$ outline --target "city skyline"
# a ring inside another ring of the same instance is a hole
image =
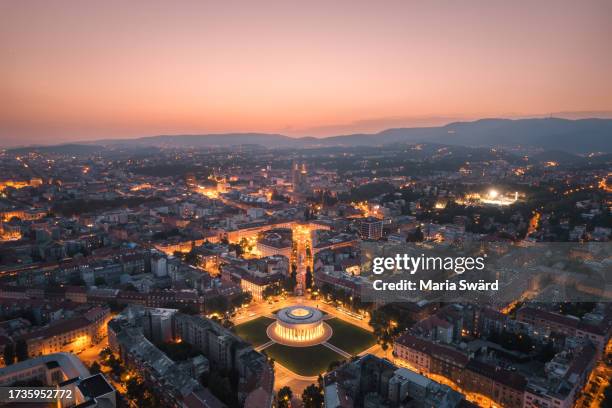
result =
[[[6,102],[0,110],[0,145],[9,146],[171,134],[240,132],[247,131],[318,137],[344,133],[374,132],[393,127],[431,126],[486,117],[611,117],[612,89],[606,75],[612,68],[612,60],[605,41],[612,33],[608,20],[612,6],[607,2],[552,2],[507,4],[476,2],[464,5],[442,2],[424,4],[392,2],[383,7],[366,3],[304,4],[298,5],[270,2],[263,5],[183,2],[178,6],[152,2],[146,9],[137,5],[21,2],[1,4],[0,57],[9,62],[0,66],[0,93]]]
[[[42,406],[104,408],[598,408],[612,406],[612,54],[610,50],[612,1],[426,1],[247,2],[194,0],[133,2],[21,1],[0,1],[0,353],[0,406]]]

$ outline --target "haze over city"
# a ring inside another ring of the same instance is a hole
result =
[[[386,1],[130,1],[0,0],[0,407],[131,408],[612,408],[612,104],[611,1],[390,0]]]
[[[120,2],[24,1],[0,3],[0,146],[8,146],[172,134],[254,131],[280,133],[291,136],[324,136],[360,132],[375,132],[391,127],[429,126],[487,117],[612,117],[612,55],[609,51],[612,5],[609,1],[574,2],[570,1],[514,2],[473,1],[468,4],[449,1],[423,2],[390,1],[382,5],[372,2],[203,2],[199,1],[131,3]]]

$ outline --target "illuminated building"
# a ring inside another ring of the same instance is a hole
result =
[[[15,210],[8,210],[0,212],[0,220],[7,221],[11,220],[14,217],[24,221],[32,221],[41,219],[47,215],[47,211],[40,209],[30,209],[32,210],[24,209],[19,209]]]
[[[252,222],[239,225],[236,229],[227,231],[226,234],[227,240],[231,243],[240,243],[242,239],[251,240],[256,239],[260,233],[273,229],[280,228],[292,228],[297,225],[295,221],[282,221],[280,222],[275,222],[271,223],[267,222]]]
[[[272,400],[274,380],[274,373],[265,356],[254,350],[251,346],[229,330],[209,319],[180,313],[171,313],[174,341],[188,344],[203,355],[192,360],[190,364],[176,363],[152,343],[154,332],[149,331],[149,322],[145,315],[159,311],[138,306],[130,306],[108,323],[108,339],[110,348],[131,368],[140,374],[151,389],[156,389],[162,401],[158,406],[177,407],[204,406],[191,404],[195,398],[201,400],[202,393],[209,392],[197,381],[198,375],[194,376],[195,364],[209,366],[203,358],[217,369],[237,372],[241,386],[236,395],[241,406],[247,406],[243,403],[254,393],[258,397],[262,392],[266,394],[266,400]],[[225,406],[210,396],[208,406]],[[259,407],[272,405],[255,405]]]
[[[191,187],[195,187],[197,184],[197,180],[194,174],[192,173],[188,173],[186,176],[185,183],[186,181],[187,186]]]
[[[31,358],[5,367],[0,370],[0,385],[9,385],[18,381],[31,381],[36,380],[46,385],[56,385],[70,378],[89,376],[89,371],[83,364],[76,355],[69,353],[54,353],[35,358]]]
[[[372,217],[366,217],[368,218],[361,219],[359,225],[360,236],[364,239],[374,240],[382,238],[383,228],[383,221],[379,219]]]
[[[41,178],[33,178],[29,180],[8,180],[0,181],[0,192],[7,188],[21,189],[27,187],[37,187],[42,186],[43,182]]]
[[[271,269],[258,269],[262,267],[268,263],[264,260],[258,260],[254,262],[260,262],[264,265],[252,265],[249,267],[248,265],[226,264],[221,267],[222,271],[221,275],[228,281],[232,281],[240,285],[241,289],[246,292],[250,292],[255,300],[259,301],[263,299],[263,294],[266,288],[272,285],[278,284],[288,272],[288,263],[282,261],[279,269],[275,271]],[[287,259],[283,257],[282,259]]]
[[[309,192],[308,175],[307,168],[305,163],[301,163],[294,162],[292,166],[292,176],[293,194],[305,194]]]
[[[518,200],[518,192],[515,192],[514,197],[509,197],[504,195],[500,195],[496,190],[490,190],[486,196],[480,198],[480,201],[485,204],[493,205],[504,206],[510,205],[514,203]]]
[[[446,385],[426,377],[412,370],[397,366],[388,360],[367,354],[342,365],[325,375],[324,382],[326,386],[324,390],[325,407],[334,408],[344,408],[356,406],[379,407],[395,407],[428,408],[432,407],[445,408],[468,408],[477,406],[466,401],[465,396]],[[354,404],[362,398],[363,404]]]
[[[331,329],[323,321],[323,313],[314,307],[301,306],[293,306],[282,309],[276,314],[276,322],[271,325],[268,331],[268,335],[281,344],[297,346],[302,345],[313,345],[325,341],[331,333]]]
[[[162,252],[168,255],[172,255],[176,252],[180,252],[185,253],[189,252],[195,247],[203,245],[206,241],[213,242],[218,242],[218,236],[207,236],[209,237],[192,240],[167,240],[160,242],[154,243],[153,245],[157,250]]]
[[[485,194],[481,194],[477,193],[467,194],[464,199],[455,200],[458,204],[467,205],[482,205],[507,206],[511,205],[518,201],[519,193],[515,191],[514,195],[509,195],[503,194],[494,189],[492,189]]]
[[[71,390],[72,398],[60,398],[56,405],[40,403],[41,406],[71,407],[75,406],[84,407],[101,407],[110,408],[116,406],[116,396],[115,390],[101,373],[92,375],[76,355],[69,353],[54,353],[16,363],[0,369],[0,385],[5,386],[17,383],[25,383],[35,381],[40,382],[44,385],[50,387],[54,386],[62,390]]]
[[[256,247],[259,253],[263,257],[278,255],[283,255],[290,259],[293,242],[292,230],[288,228],[278,228],[262,232],[258,236]]]
[[[110,317],[110,309],[106,307],[94,307],[82,316],[77,317],[70,319],[66,319],[38,330],[27,333],[18,338],[26,340],[29,356],[36,356],[60,352],[78,352],[102,340],[106,334],[106,325]]]
[[[19,226],[12,225],[8,224],[3,224],[0,220],[0,242],[5,241],[13,241],[21,239],[22,235]]]

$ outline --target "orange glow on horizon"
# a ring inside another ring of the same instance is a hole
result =
[[[373,2],[338,2],[290,3],[272,0],[264,4],[249,2],[237,6],[229,3],[186,0],[179,4],[153,1],[144,6],[113,1],[92,4],[67,0],[50,3],[7,2],[0,5],[0,59],[11,63],[0,64],[0,94],[5,102],[0,109],[0,145],[171,134],[253,131],[319,136],[356,132],[375,132],[389,127],[438,125],[461,119],[546,115],[557,112],[595,116],[594,112],[612,112],[612,85],[608,77],[612,64],[607,41],[612,35],[608,17],[612,12],[612,3],[602,0],[587,2],[564,1],[528,3],[475,1],[470,3],[389,1],[384,6]]]

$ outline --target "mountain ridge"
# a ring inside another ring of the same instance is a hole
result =
[[[128,139],[104,139],[69,143],[69,145],[98,145],[108,147],[229,147],[240,145],[253,144],[271,148],[297,148],[347,146],[377,146],[395,143],[436,143],[474,147],[515,146],[526,146],[560,150],[574,153],[599,152],[612,152],[612,119],[602,119],[598,118],[584,119],[541,118],[529,119],[484,118],[473,121],[452,122],[442,126],[430,127],[392,128],[376,133],[360,133],[337,135],[320,138],[310,136],[292,137],[276,133],[245,132],[198,134],[159,135]]]

